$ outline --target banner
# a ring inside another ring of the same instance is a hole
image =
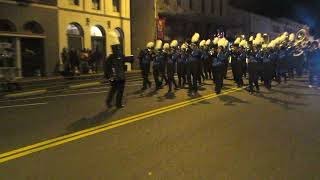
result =
[[[166,22],[164,18],[160,18],[158,19],[157,20],[157,39],[162,40],[164,39],[165,35],[165,26]]]

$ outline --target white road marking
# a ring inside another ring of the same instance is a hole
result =
[[[44,105],[49,104],[47,102],[45,103],[40,103],[26,104],[17,105],[7,106],[0,106],[0,109],[13,108],[19,107],[34,106]]]
[[[70,94],[56,95],[46,96],[36,97],[20,99],[6,100],[0,101],[0,103],[11,102],[23,101],[30,100],[34,100],[50,98],[64,97],[75,96],[87,95],[96,94],[100,94],[108,92],[109,91],[97,91],[93,92],[78,93]],[[141,86],[141,84],[133,84],[135,85],[129,85],[125,87],[130,87]],[[111,87],[103,87],[105,88],[100,88],[103,89],[108,89]],[[92,90],[90,89],[89,89],[87,90]]]

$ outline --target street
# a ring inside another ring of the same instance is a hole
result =
[[[261,93],[252,95],[242,88],[236,88],[232,80],[227,80],[221,95],[214,95],[212,81],[207,81],[197,96],[189,97],[186,89],[181,89],[172,94],[166,94],[167,87],[156,93],[153,89],[141,92],[141,82],[128,82],[125,94],[125,109],[109,109],[105,108],[105,98],[109,88],[101,87],[70,91],[62,93],[21,99],[0,101],[0,179],[77,179],[113,179],[118,180],[135,179],[139,180],[146,179],[167,180],[171,179],[224,180],[235,179],[258,180],[316,180],[320,179],[320,131],[319,110],[320,90],[307,88],[306,77],[290,81],[286,84],[275,85],[271,92],[262,87]]]

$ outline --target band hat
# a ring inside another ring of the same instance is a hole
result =
[[[168,50],[166,49],[170,49],[170,47],[169,43],[165,43],[163,46],[163,49]]]
[[[181,49],[186,50],[188,46],[186,46],[188,45],[184,43],[181,45]]]
[[[207,41],[203,40],[199,43],[199,47],[204,47],[206,43],[206,42]]]
[[[213,43],[215,45],[217,45],[219,41],[219,38],[217,37],[215,37]]]
[[[237,40],[234,41],[234,44],[239,45],[241,41],[241,38],[239,37],[235,39]]]
[[[199,33],[195,33],[192,37],[191,42],[194,43],[198,42],[200,38],[200,34]]]
[[[155,44],[153,43],[155,42],[148,42],[146,46],[148,48],[153,48]]]
[[[162,49],[162,44],[163,44],[162,40],[157,40],[156,42],[155,49],[157,50]]]
[[[173,40],[170,45],[170,47],[177,47],[178,45],[178,41],[177,40]]]
[[[208,39],[205,44],[208,46],[211,44],[211,40],[209,39]]]

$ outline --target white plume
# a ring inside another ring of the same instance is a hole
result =
[[[173,40],[170,45],[170,47],[177,47],[178,45],[178,41],[177,40]]]
[[[148,48],[153,48],[154,46],[154,42],[148,42],[146,46]]]
[[[192,37],[191,42],[194,43],[198,42],[200,38],[200,34],[199,33],[195,33]]]
[[[155,49],[158,50],[162,48],[162,46],[163,42],[161,40],[157,40],[156,42]]]

